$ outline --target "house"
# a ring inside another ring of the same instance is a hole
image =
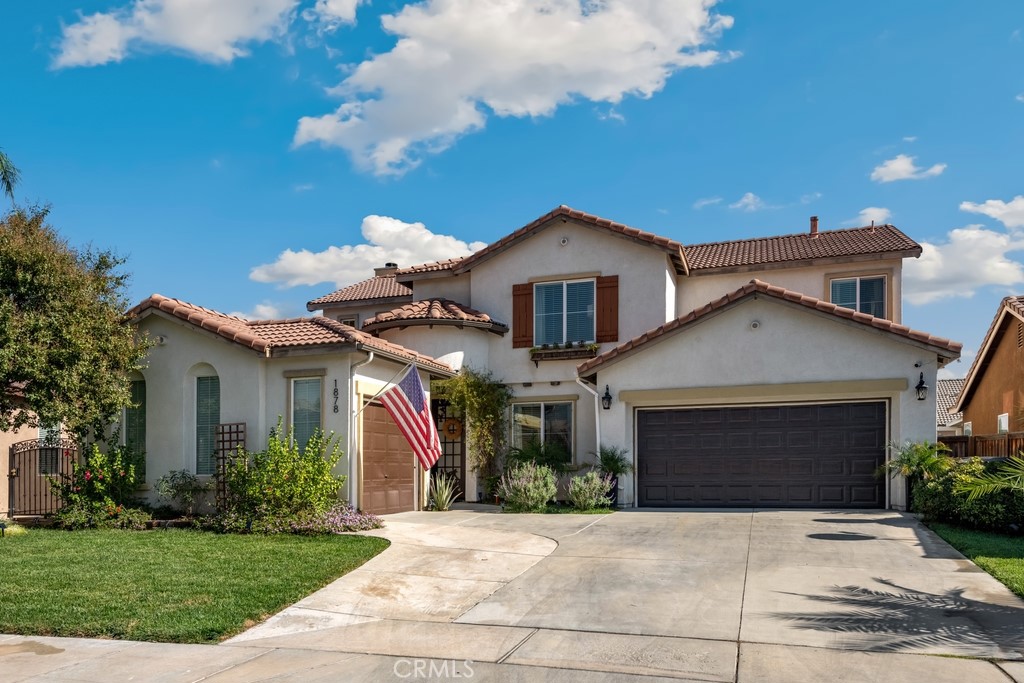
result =
[[[1002,300],[971,368],[965,378],[963,386],[952,410],[963,414],[962,430],[965,435],[982,436],[1024,431],[1024,296],[1008,296]]]
[[[265,448],[267,435],[281,420],[285,429],[293,429],[296,441],[303,445],[316,427],[336,435],[345,454],[335,473],[348,477],[342,496],[367,511],[385,513],[420,507],[425,494],[423,477],[414,464],[412,453],[395,424],[375,397],[411,365],[427,388],[431,378],[452,377],[453,369],[427,356],[322,316],[281,320],[246,320],[155,294],[127,312],[132,322],[154,342],[146,366],[133,384],[136,414],[143,415],[141,442],[146,453],[146,496],[153,500],[152,484],[169,471],[187,469],[208,480],[216,468],[216,453],[229,453],[240,445],[252,450]]]
[[[938,437],[949,436],[959,436],[963,434],[963,414],[959,412],[949,412],[956,404],[965,382],[964,378],[951,378],[947,379],[937,379],[936,384],[936,424]]]
[[[817,217],[804,233],[686,246],[676,241],[562,205],[466,258],[394,269],[394,284],[410,289],[409,301],[380,312],[383,296],[373,293],[360,300],[352,292],[391,274],[391,266],[370,280],[308,303],[331,321],[359,312],[361,332],[459,367],[489,370],[515,392],[508,425],[513,446],[534,438],[566,445],[576,465],[588,465],[600,444],[629,448],[637,471],[621,480],[620,502],[641,506],[905,507],[904,489],[874,477],[891,441],[936,439],[936,372],[959,355],[962,345],[902,326],[902,261],[921,254],[920,246],[890,224],[819,232]],[[465,464],[461,431],[455,426],[445,446],[463,475],[467,499],[478,499],[484,485]],[[442,436],[450,420],[441,407]]]

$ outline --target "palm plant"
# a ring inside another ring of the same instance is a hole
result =
[[[906,480],[908,496],[908,509],[914,510],[913,492],[917,484],[935,479],[951,468],[954,461],[949,455],[950,450],[945,444],[926,441],[918,442],[908,441],[901,445],[895,442],[889,445],[889,450],[893,454],[889,461],[878,468],[878,475],[888,474],[891,478],[901,474]]]
[[[0,149],[0,188],[11,200],[14,204],[14,188],[19,181],[20,173],[8,156]]]
[[[969,480],[959,482],[954,489],[955,493],[968,494],[968,500],[974,500],[982,496],[991,494],[1003,490],[1010,490],[1024,493],[1024,452],[1015,456],[1011,456],[995,471],[982,474]]]

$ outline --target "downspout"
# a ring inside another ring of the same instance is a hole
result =
[[[575,382],[593,396],[594,400],[595,418],[595,433],[596,439],[595,452],[600,451],[601,445],[601,438],[600,415],[601,413],[600,398],[596,388],[592,388],[581,379],[582,378],[576,377]]]
[[[370,363],[374,360],[374,351],[369,351],[366,359],[350,365],[350,369],[347,388],[350,405],[350,412],[347,442],[347,451],[349,458],[350,505],[354,508],[359,509],[359,480],[356,454],[354,452],[355,434],[357,422],[357,417],[359,413],[355,392],[354,379],[357,369]]]

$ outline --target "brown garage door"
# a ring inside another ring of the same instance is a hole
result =
[[[386,514],[414,510],[414,482],[415,467],[413,452],[398,427],[384,408],[376,405],[368,405],[362,413],[363,425],[363,440],[362,459],[363,473],[361,510],[376,514]]]
[[[882,402],[716,408],[639,410],[637,414],[638,505],[654,507],[723,506],[872,508],[884,506],[882,482],[873,474],[884,458],[886,427],[886,404]]]

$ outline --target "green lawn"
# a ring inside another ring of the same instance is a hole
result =
[[[122,531],[62,531],[34,529],[23,535],[0,539],[0,633],[66,636],[84,636],[171,642],[214,642],[242,631],[366,562],[390,544],[382,538],[358,536],[225,535],[188,530]]]
[[[970,530],[939,523],[934,523],[929,525],[939,536],[1018,595],[1024,598],[1024,537]]]

